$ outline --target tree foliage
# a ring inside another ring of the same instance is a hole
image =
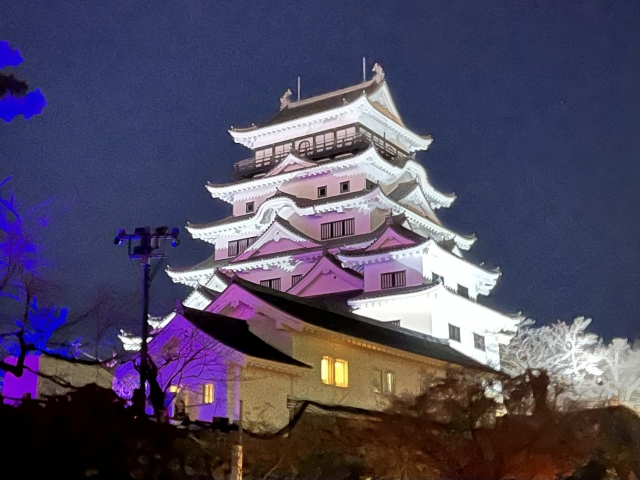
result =
[[[528,319],[521,322],[517,333],[503,350],[501,362],[504,371],[511,375],[521,375],[527,370],[548,372],[552,384],[557,386],[562,391],[560,395],[563,399],[595,403],[607,401],[619,401],[626,405],[640,407],[640,348],[631,346],[627,339],[617,338],[607,345],[597,334],[586,331],[592,320],[579,316],[570,324],[560,322],[536,328],[533,320]]]

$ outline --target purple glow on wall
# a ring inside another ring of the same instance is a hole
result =
[[[6,372],[4,379],[4,383],[2,387],[2,395],[6,398],[5,403],[11,403],[11,399],[21,399],[25,394],[29,394],[33,398],[37,398],[38,388],[38,376],[35,372],[39,371],[40,356],[34,355],[28,355],[25,359],[25,369],[22,377],[16,378],[13,374]],[[8,357],[3,360],[9,364],[16,365],[16,357]]]

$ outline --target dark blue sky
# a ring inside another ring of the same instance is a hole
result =
[[[501,267],[504,274],[490,302],[506,312],[520,310],[541,322],[583,315],[594,317],[593,329],[607,337],[635,335],[640,325],[639,65],[637,1],[385,2],[279,2],[179,0],[168,2],[117,0],[23,0],[3,3],[0,37],[20,49],[25,61],[19,70],[34,86],[42,89],[49,104],[41,116],[0,126],[0,175],[15,174],[13,187],[25,206],[53,198],[50,226],[37,234],[51,264],[48,276],[63,287],[62,303],[78,309],[95,289],[131,290],[139,286],[124,250],[111,245],[116,230],[144,224],[178,226],[217,219],[229,214],[229,206],[208,198],[204,183],[229,181],[234,161],[250,156],[227,135],[227,127],[259,123],[277,110],[281,94],[302,76],[302,97],[357,83],[361,76],[361,58],[382,64],[400,112],[408,126],[435,139],[430,151],[419,155],[437,188],[459,195],[453,207],[441,215],[446,224],[463,233],[475,232],[480,237],[472,257]],[[184,233],[183,243],[170,257],[171,265],[189,265],[204,259],[212,250]],[[153,311],[161,313],[187,292],[159,274],[154,286]]]

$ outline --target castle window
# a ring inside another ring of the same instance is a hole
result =
[[[449,324],[449,339],[458,342],[460,342],[460,328],[451,324]]]
[[[321,362],[321,367],[320,371],[321,375],[321,379],[324,384],[333,385],[340,387],[348,387],[348,361],[341,359],[333,359],[333,357],[323,356]]]
[[[334,363],[334,373],[335,385],[339,387],[348,387],[348,361],[340,359],[336,359]]]
[[[355,219],[347,219],[343,220],[337,221],[321,224],[321,238],[322,240],[341,237],[350,235],[354,235],[355,231]]]
[[[344,182],[341,182],[340,185],[340,193],[346,193],[350,191],[350,182],[348,181]]]
[[[271,289],[280,291],[281,289],[281,279],[279,278],[272,278],[274,279],[269,279],[260,281],[260,285],[266,287],[271,288]]]
[[[178,393],[180,391],[179,386],[175,385],[171,385],[169,388],[169,392],[172,393]]]
[[[291,285],[292,287],[299,283],[302,278],[303,275],[299,274],[297,275],[293,275],[291,279]]]
[[[255,208],[255,202],[251,201],[246,203],[246,213],[253,213]]]
[[[256,241],[257,237],[251,237],[249,238],[241,239],[237,240],[229,241],[228,246],[228,256],[230,257],[238,255],[242,253]]]
[[[323,198],[327,197],[327,186],[322,186],[317,188],[317,197],[319,198]]]
[[[375,369],[374,372],[373,389],[375,393],[381,393],[382,391],[382,386],[383,374],[382,370]]]
[[[474,347],[479,350],[484,351],[485,351],[485,337],[481,335],[474,333]]]
[[[292,143],[288,143],[283,145],[279,145],[275,147],[275,156],[278,157],[283,157],[287,155],[290,151],[292,147]]]
[[[381,289],[386,289],[398,287],[406,285],[406,271],[401,271],[397,272],[385,273],[381,274]]]
[[[207,384],[203,384],[202,387],[202,402],[205,404],[209,404],[213,403],[214,399],[214,386],[211,382]]]
[[[366,184],[365,186],[366,190],[370,191],[374,189],[376,186],[376,184],[370,180],[368,179],[366,179]]]
[[[334,383],[333,369],[334,365],[333,359],[324,355],[321,361],[321,379],[324,384],[330,385]]]
[[[390,394],[394,393],[395,385],[395,376],[393,372],[387,371],[384,376],[383,393]]]
[[[458,295],[462,296],[466,298],[469,298],[469,290],[467,287],[460,285],[457,286],[457,291]]]

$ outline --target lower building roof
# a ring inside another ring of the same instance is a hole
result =
[[[187,307],[183,307],[181,315],[197,328],[217,341],[239,352],[252,357],[304,368],[313,368],[308,365],[298,361],[272,346],[251,332],[246,321]]]
[[[340,312],[328,307],[326,300],[317,301],[312,298],[303,298],[270,289],[236,278],[233,282],[273,306],[311,325],[373,343],[430,358],[482,371],[496,373],[493,369],[463,354],[451,347],[447,341],[375,320],[369,319],[352,313]]]

